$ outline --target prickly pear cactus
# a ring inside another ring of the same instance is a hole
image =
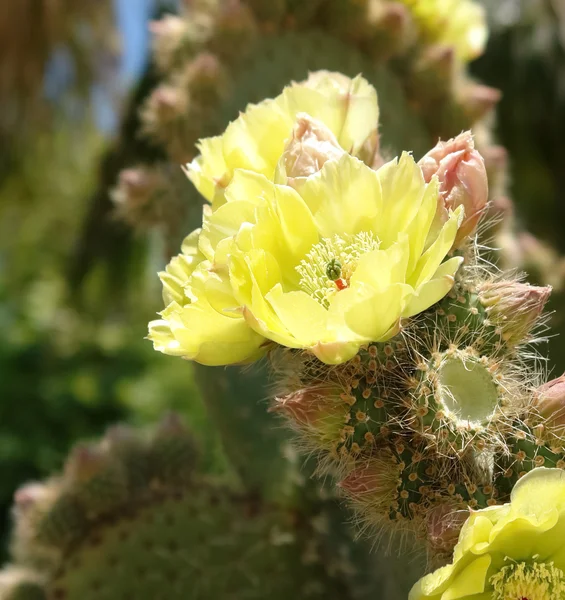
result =
[[[201,226],[184,240],[181,252],[160,275],[166,308],[149,326],[149,337],[158,351],[212,366],[251,363],[266,355],[272,368],[275,396],[271,411],[282,415],[295,433],[298,447],[316,460],[316,474],[333,481],[354,510],[361,528],[379,540],[425,540],[431,565],[448,559],[467,518],[521,497],[522,477],[547,477],[536,469],[544,465],[555,470],[548,477],[557,479],[563,466],[562,383],[543,384],[544,375],[533,347],[544,327],[543,311],[552,288],[531,286],[515,274],[499,272],[485,257],[477,232],[489,202],[487,167],[470,131],[438,143],[418,161],[407,153],[386,162],[374,122],[383,118],[378,109],[378,92],[361,75],[352,79],[340,73],[320,71],[285,88],[278,96],[247,108],[220,136],[200,140],[200,154],[186,168],[187,176],[208,202]],[[536,588],[513,580],[503,566],[510,552],[488,582],[494,591],[509,590],[526,599],[531,591],[565,587],[565,576],[543,564],[535,568]],[[422,584],[412,589],[411,598],[428,598]],[[543,573],[551,573],[553,588],[541,588]]]
[[[349,544],[346,529],[335,525],[332,503],[321,501],[315,496],[299,505],[266,502],[237,483],[237,477],[212,478],[199,472],[197,451],[191,436],[179,420],[171,415],[152,431],[136,431],[124,426],[111,427],[99,443],[78,445],[70,454],[63,473],[46,482],[25,484],[16,494],[14,511],[15,523],[12,550],[14,564],[0,572],[0,596],[3,600],[60,599],[73,600],[133,598],[166,599],[251,598],[365,598],[364,575],[357,575],[353,557],[348,555]]]
[[[168,15],[151,25],[154,41],[154,59],[163,79],[146,101],[141,112],[144,132],[164,150],[174,165],[185,163],[195,157],[197,139],[217,134],[249,104],[277,95],[286,83],[305,79],[309,72],[324,69],[352,76],[362,73],[378,90],[381,115],[380,142],[384,155],[389,158],[408,148],[419,157],[440,138],[446,139],[474,126],[493,175],[506,167],[495,159],[501,151],[490,142],[489,118],[499,98],[499,92],[470,79],[465,64],[482,52],[486,35],[481,7],[471,1],[430,4],[421,1],[315,0],[306,3],[283,0],[268,2],[249,0],[200,0],[188,3],[179,16]],[[115,194],[121,216],[136,228],[158,227],[170,234],[178,229],[179,219],[189,221],[192,227],[199,220],[200,200],[189,186],[182,186],[166,164],[135,165],[121,178]],[[182,208],[178,203],[179,194],[196,210]],[[142,191],[137,183],[147,182]]]
[[[239,386],[233,371],[218,374],[212,367],[253,363],[266,356],[275,390],[270,412],[279,414],[294,433],[296,447],[314,459],[314,471],[347,500],[362,531],[388,548],[424,541],[430,565],[448,561],[459,536],[466,536],[476,514],[488,516],[520,495],[522,477],[546,477],[541,466],[562,469],[564,432],[559,417],[565,396],[561,385],[543,384],[544,374],[533,346],[543,331],[543,310],[552,288],[528,285],[521,276],[494,268],[498,253],[484,248],[478,237],[485,230],[496,231],[485,216],[504,190],[505,152],[491,143],[487,118],[500,94],[468,79],[465,63],[480,52],[486,35],[480,9],[472,2],[368,2],[329,0],[304,5],[283,0],[275,3],[204,0],[192,3],[186,17],[169,17],[154,24],[156,60],[167,80],[148,99],[143,114],[147,134],[160,142],[174,162],[186,163],[185,172],[205,201],[201,227],[184,239],[181,252],[161,274],[165,308],[149,328],[156,351],[194,361],[207,402],[242,478],[264,498],[285,497],[293,474],[279,448],[288,448],[284,434],[264,434],[273,424],[257,414],[266,389],[258,384]],[[551,574],[553,587],[524,587],[503,564],[516,558],[509,551],[483,588],[456,589],[449,597],[470,598],[491,586],[495,598],[542,598],[537,591],[565,586],[552,562],[534,568],[520,556],[517,573]],[[415,584],[410,599],[430,598],[422,584]],[[121,196],[125,215],[129,204],[127,188]]]

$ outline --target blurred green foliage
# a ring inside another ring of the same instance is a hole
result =
[[[96,183],[98,161],[105,148],[105,141],[89,121],[71,122],[61,120],[28,143],[25,158],[0,184],[0,396],[0,470],[2,474],[0,489],[0,535],[4,545],[14,489],[26,481],[42,478],[59,469],[71,445],[78,439],[99,436],[110,422],[124,421],[140,424],[152,422],[169,409],[185,414],[190,411],[189,419],[200,441],[207,446],[206,460],[210,470],[222,470],[224,462],[217,437],[205,417],[203,406],[198,402],[190,365],[181,361],[170,361],[156,354],[145,340],[146,324],[159,304],[158,261],[146,261],[144,251],[133,247],[130,271],[117,274],[128,281],[127,294],[108,294],[108,279],[103,272],[109,265],[94,270],[83,284],[80,302],[73,298],[66,276],[66,267],[74,251],[88,205],[89,192]]]

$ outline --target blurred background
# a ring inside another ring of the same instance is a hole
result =
[[[4,553],[13,491],[24,481],[41,478],[61,467],[65,454],[76,439],[98,436],[110,422],[149,423],[171,408],[187,416],[197,436],[207,441],[209,469],[221,471],[225,459],[202,405],[189,363],[159,355],[145,339],[147,323],[161,307],[160,283],[156,275],[185,234],[184,224],[192,221],[192,190],[179,169],[158,172],[170,184],[157,212],[143,198],[160,184],[135,167],[164,160],[165,153],[179,164],[190,157],[190,149],[176,146],[171,136],[159,144],[149,129],[180,101],[173,88],[161,85],[163,53],[152,53],[149,22],[185,8],[170,0],[3,0],[0,6],[0,420],[0,547]],[[494,127],[496,141],[506,148],[509,172],[508,189],[514,205],[503,206],[503,219],[515,219],[518,225],[503,241],[509,264],[528,270],[532,282],[554,285],[550,334],[548,370],[557,375],[565,371],[565,337],[553,335],[565,331],[565,296],[561,293],[564,277],[565,227],[565,4],[560,0],[485,0],[492,32],[485,54],[469,66],[474,77],[502,92]],[[124,194],[139,201],[140,213],[124,212]],[[206,113],[193,115],[207,134]],[[201,64],[200,75],[214,72],[214,63]],[[153,35],[164,33],[154,24]],[[168,210],[174,218],[162,217]]]

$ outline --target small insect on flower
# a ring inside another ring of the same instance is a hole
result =
[[[328,264],[326,268],[326,274],[329,280],[334,281],[341,279],[342,266],[338,259],[332,258]]]

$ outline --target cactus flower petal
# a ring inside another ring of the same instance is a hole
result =
[[[297,115],[303,113],[326,126],[341,150],[348,152],[367,154],[367,142],[371,141],[376,145],[379,110],[376,91],[366,80],[359,76],[352,79],[336,73],[321,71],[310,75],[307,81],[289,86],[275,99],[266,100],[250,107],[229,125],[223,135],[199,141],[200,155],[187,166],[187,174],[198,190],[212,205],[214,209],[225,202],[225,189],[232,179],[236,169],[244,169],[259,173],[273,180],[287,141],[292,135]]]
[[[431,42],[448,46],[453,48],[459,60],[468,61],[480,55],[484,48],[488,34],[484,9],[480,3],[470,0],[399,0],[410,8],[413,17],[420,30],[423,37]]]
[[[408,153],[375,171],[347,153],[326,162],[314,174],[306,177],[298,189],[274,183],[262,175],[238,169],[225,193],[226,204],[205,212],[203,228],[198,241],[199,262],[191,274],[188,269],[183,291],[186,299],[179,305],[180,290],[169,298],[173,301],[152,328],[151,336],[157,349],[209,364],[237,363],[255,355],[267,340],[292,348],[308,349],[322,361],[333,364],[350,359],[364,343],[387,340],[399,331],[401,319],[426,309],[449,291],[461,259],[455,258],[442,262],[453,243],[462,214],[462,208],[453,212],[426,250],[424,245],[436,210],[438,191],[436,179],[426,185],[420,169]],[[219,350],[214,357],[214,339]]]

